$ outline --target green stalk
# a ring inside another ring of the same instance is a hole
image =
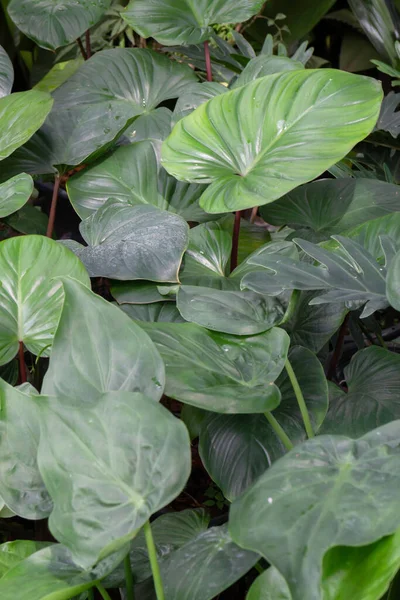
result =
[[[144,531],[148,553],[153,577],[157,600],[165,600],[165,598],[161,576],[161,575],[157,558],[157,554],[151,528],[150,521],[147,521],[144,527]]]
[[[94,600],[94,595],[93,588],[88,590],[88,600]]]
[[[134,583],[131,565],[130,560],[130,554],[128,553],[124,560],[124,568],[125,574],[126,588],[127,600],[134,600]]]
[[[104,587],[99,583],[96,586],[96,587],[100,594],[103,599],[104,600],[111,600],[111,598],[110,596]]]
[[[279,423],[276,419],[271,412],[266,412],[264,414],[275,433],[287,450],[291,450],[294,446],[290,439]]]
[[[303,420],[304,424],[307,434],[308,438],[314,437],[314,434],[309,415],[305,401],[295,373],[290,363],[289,359],[286,359],[285,367],[294,390]]]

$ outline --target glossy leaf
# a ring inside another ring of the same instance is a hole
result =
[[[11,569],[17,565],[25,559],[49,545],[47,542],[38,542],[27,540],[16,540],[18,541],[8,542],[0,545],[0,579]]]
[[[215,82],[207,82],[190,84],[178,99],[173,112],[173,124],[176,124],[179,120],[193,112],[197,107],[214,97],[227,92],[227,88],[219,83]]]
[[[14,72],[12,63],[8,55],[2,46],[0,46],[0,97],[4,97],[11,93],[12,88],[14,79]]]
[[[259,12],[263,4],[262,0],[242,0],[235,5],[217,0],[202,0],[195,2],[195,0],[153,0],[149,2],[145,0],[131,0],[126,9],[122,12],[122,16],[132,28],[144,38],[152,37],[160,43],[168,46],[178,44],[197,44],[206,40],[210,37],[212,30],[210,26],[214,24],[239,23],[248,19]]]
[[[209,213],[227,212],[266,204],[275,200],[299,185],[315,178],[343,157],[358,142],[370,133],[377,120],[382,96],[380,86],[375,80],[328,69],[316,70],[302,70],[268,76],[212,99],[194,112],[177,123],[171,134],[163,144],[162,161],[166,170],[180,180],[211,184],[202,195],[200,205]]]
[[[247,491],[232,504],[230,516],[230,529],[233,539],[241,546],[260,553],[281,572],[289,586],[293,600],[322,600],[321,582],[323,557],[330,548],[340,545],[359,546],[372,543],[387,535],[394,533],[399,526],[400,520],[397,509],[397,491],[400,466],[399,438],[400,434],[400,421],[395,421],[354,440],[340,436],[319,436],[302,444],[278,461]]]
[[[56,5],[53,0],[40,0],[33,3],[29,0],[12,0],[8,7],[8,12],[13,21],[22,32],[43,48],[55,50],[61,46],[65,46],[74,41],[99,20],[111,4],[111,0],[58,0]]]
[[[397,110],[400,100],[400,95],[393,92],[391,92],[385,96],[382,103],[380,115],[376,127],[377,130],[381,130],[389,132],[394,138],[397,138],[400,132],[400,114]]]
[[[390,303],[396,310],[400,311],[400,250],[392,260],[388,270],[387,279],[387,297]]]
[[[200,408],[223,413],[240,413],[263,412],[274,409],[280,402],[280,393],[274,382],[283,369],[288,349],[289,338],[283,330],[275,328],[257,336],[247,337],[237,337],[209,331],[195,324],[141,323],[157,346],[165,362],[167,378],[165,392],[168,396]]]
[[[175,304],[171,302],[155,302],[148,304],[122,304],[121,309],[132,319],[138,321],[175,323],[184,322],[186,320],[182,317]]]
[[[290,592],[284,579],[277,569],[270,567],[255,580],[250,589],[246,598],[246,600],[292,600]]]
[[[385,263],[385,252],[382,243],[382,238],[389,238],[391,244],[397,248],[400,244],[400,212],[393,212],[393,213],[377,218],[345,231],[344,235],[364,247],[375,259],[381,263]],[[338,244],[332,240],[325,242],[321,245],[328,249],[337,249]]]
[[[300,62],[296,61],[284,56],[270,56],[262,54],[250,60],[237,79],[232,86],[232,89],[238,88],[251,82],[258,78],[278,73],[297,70],[304,69],[304,65]]]
[[[138,305],[169,301],[173,300],[169,296],[165,296],[159,291],[170,287],[170,284],[157,284],[156,282],[142,281],[122,281],[114,280],[111,284],[110,291],[119,304],[133,304]]]
[[[51,239],[40,236],[28,236],[26,237],[16,237],[0,242],[0,270],[2,274],[0,288],[0,364],[6,364],[17,354],[19,341],[23,342],[27,349],[36,355],[48,356],[60,315],[63,301],[63,291],[60,282],[53,278],[63,276],[70,276],[89,286],[89,278],[82,264],[70,251]]]
[[[17,211],[27,202],[31,195],[33,190],[33,181],[31,177],[24,173],[15,176],[4,183],[0,184],[0,218],[3,218]]]
[[[394,46],[394,42],[398,36],[397,25],[393,21],[394,12],[391,12],[384,0],[349,0],[350,7],[355,15],[368,38],[381,55],[390,60],[394,66],[398,60]]]
[[[54,536],[68,547],[79,565],[88,568],[132,539],[153,513],[170,503],[183,490],[190,473],[190,444],[186,427],[162,406],[141,394],[125,392],[110,392],[97,399],[96,404],[77,404],[66,399],[42,398],[40,403],[42,431],[38,456],[39,467],[50,495],[54,502],[54,509],[49,520],[49,527]]]
[[[161,399],[165,379],[164,368],[160,355],[147,335],[116,307],[107,302],[78,283],[64,278],[63,283],[65,298],[58,328],[54,340],[50,365],[43,382],[42,393],[55,396],[66,397],[77,402],[93,402],[105,392],[114,391],[124,391],[139,392],[156,401]]]
[[[83,57],[79,57],[74,59],[56,63],[44,77],[32,88],[44,92],[52,92],[56,89],[75,73],[83,63]]]

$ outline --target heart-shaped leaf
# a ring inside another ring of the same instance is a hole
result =
[[[18,541],[8,542],[0,545],[0,579],[11,569],[33,554],[50,545],[48,542],[38,542],[27,540],[16,540]]]
[[[390,303],[396,310],[400,311],[400,250],[392,260],[388,270],[387,279],[387,297]]]
[[[161,399],[165,378],[163,362],[156,348],[144,331],[118,309],[73,280],[63,279],[63,286],[65,298],[58,328],[54,340],[49,369],[44,378],[42,390],[44,394],[70,398],[79,403],[83,401],[92,402],[105,392],[122,390],[141,393],[156,401]]]
[[[177,123],[171,134],[163,144],[162,161],[166,170],[180,180],[211,184],[202,195],[200,204],[208,213],[228,212],[265,204],[274,201],[299,185],[315,178],[347,154],[352,147],[370,133],[378,118],[382,92],[376,80],[329,69],[316,70],[301,70],[264,77],[235,90],[214,98]]]
[[[245,21],[259,12],[263,4],[263,0],[242,0],[234,5],[218,0],[202,0],[195,2],[195,0],[152,0],[151,4],[143,0],[132,0],[121,14],[127,23],[143,38],[152,37],[160,43],[165,45],[186,44],[197,44],[208,39],[212,33],[211,25],[216,24],[236,23]]]
[[[33,191],[33,181],[30,175],[23,173],[15,176],[4,183],[0,184],[0,218],[3,218],[17,211],[27,202]]]
[[[230,516],[230,529],[233,539],[243,547],[260,553],[281,572],[287,582],[294,600],[322,600],[321,582],[323,557],[329,549],[339,545],[360,546],[374,542],[398,529],[400,521],[397,504],[400,469],[400,421],[395,421],[354,440],[341,436],[319,436],[302,444],[280,459],[258,479],[254,485],[232,504]]]
[[[0,97],[6,96],[10,94],[12,89],[14,78],[14,72],[12,63],[8,55],[2,46],[0,46]]]
[[[69,400],[42,397],[40,403],[41,434],[38,457],[39,467],[55,508],[49,518],[49,527],[54,536],[68,547],[77,563],[86,568],[124,545],[133,538],[152,514],[168,504],[182,491],[190,474],[191,464],[189,437],[185,426],[160,404],[138,393],[110,392],[97,399],[95,403],[77,403]]]
[[[157,346],[165,362],[167,378],[165,392],[168,396],[200,408],[223,413],[240,413],[263,412],[276,408],[280,400],[280,393],[274,382],[284,367],[290,339],[282,329],[274,328],[265,333],[250,337],[238,337],[209,331],[195,324],[141,323]]]
[[[8,363],[17,353],[19,342],[23,342],[29,351],[36,355],[49,356],[51,346],[62,308],[63,294],[61,283],[53,278],[63,276],[70,276],[88,286],[90,281],[86,271],[82,264],[71,251],[51,239],[40,236],[13,237],[0,243],[0,270],[1,274],[0,291],[0,364]]]

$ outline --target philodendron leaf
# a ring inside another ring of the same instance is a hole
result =
[[[58,328],[54,340],[50,364],[43,381],[42,394],[67,397],[78,402],[93,402],[105,392],[122,390],[142,393],[155,401],[161,400],[165,378],[163,362],[155,346],[145,332],[118,309],[80,284],[72,280],[64,279],[63,284],[65,298]]]
[[[164,296],[161,291],[165,289],[170,289],[170,284],[158,284],[155,282],[136,280],[137,281],[121,281],[115,280],[111,282],[110,290],[113,296],[120,305],[127,304],[142,305],[167,301],[174,301],[174,298],[167,295]]]
[[[192,112],[199,106],[213,97],[220,95],[228,91],[227,87],[217,82],[207,82],[190,84],[178,99],[173,112],[173,124],[175,125],[178,121]]]
[[[400,250],[392,260],[388,270],[387,277],[387,289],[386,291],[387,297],[390,303],[396,310],[400,311]]]
[[[16,540],[18,541],[8,542],[0,545],[0,580],[11,569],[33,554],[50,545],[48,542],[38,542],[27,540]]]
[[[372,543],[396,531],[400,523],[397,503],[400,468],[400,421],[395,421],[354,440],[341,436],[319,436],[302,444],[280,459],[258,479],[254,485],[232,504],[230,516],[230,531],[234,540],[243,547],[260,553],[281,572],[287,582],[294,600],[322,600],[321,578],[323,557],[329,549],[339,545],[360,546]]]
[[[33,90],[29,91],[16,93],[0,98],[0,160],[6,158],[20,146],[27,142],[32,135],[38,130],[45,120],[53,104],[53,100],[48,93]]]
[[[400,356],[380,347],[372,346],[356,353],[349,364],[345,369],[345,377],[348,389],[347,393],[338,388],[331,400],[328,414],[322,426],[323,433],[348,435],[352,437],[358,437],[379,426],[400,418],[400,400],[398,392],[400,385]]]
[[[186,321],[181,315],[174,302],[154,302],[149,304],[123,304],[119,307],[132,319],[138,321],[176,323],[182,323]]]
[[[278,570],[273,567],[270,567],[255,580],[250,589],[246,597],[246,600],[293,600],[286,582]]]
[[[102,276],[122,280],[133,280],[138,279],[174,283],[179,281],[178,275],[183,255],[187,247],[189,238],[189,228],[186,222],[178,216],[150,205],[142,205],[134,206],[111,198],[99,209],[80,224],[80,231],[88,246],[79,246],[75,243],[70,246],[85,265],[91,277]]]
[[[377,120],[382,96],[380,85],[376,80],[329,69],[317,70],[301,70],[264,77],[235,90],[214,98],[177,123],[171,134],[163,144],[162,162],[167,171],[180,180],[211,184],[202,195],[200,204],[207,212],[218,213],[249,208],[274,201],[299,185],[315,178],[347,154],[352,147],[370,133]]]
[[[364,247],[379,263],[385,263],[385,250],[382,244],[381,238],[385,237],[389,237],[394,247],[400,247],[400,212],[394,212],[374,219],[343,232],[343,234]],[[332,240],[320,244],[327,249],[336,249],[339,245]],[[395,252],[391,252],[392,258]]]
[[[33,181],[31,176],[24,173],[15,176],[4,183],[0,184],[0,218],[3,218],[17,211],[27,202],[33,191]]]
[[[140,325],[147,331],[159,350],[165,362],[167,378],[165,392],[168,396],[200,408],[223,413],[241,413],[264,412],[276,408],[280,400],[280,391],[274,383],[284,366],[289,344],[289,337],[282,329],[274,328],[260,335],[249,337],[239,337],[213,332],[191,323],[144,323]]]
[[[242,493],[279,458],[287,451],[271,427],[265,416],[261,414],[231,415],[210,414],[203,422],[200,431],[199,451],[203,464],[211,477],[222,491],[225,497],[232,501]],[[311,420],[316,431],[322,423],[328,407],[328,390],[326,378],[321,364],[315,355],[304,348],[296,347],[291,350],[289,357],[303,393]],[[306,436],[302,418],[292,386],[285,370],[276,381],[282,395],[281,403],[272,413],[293,444],[301,443]]]
[[[237,88],[247,84],[259,78],[277,73],[304,69],[304,65],[300,62],[296,61],[284,56],[270,56],[262,54],[249,61],[249,62],[232,86],[231,89]]]
[[[54,544],[33,554],[8,571],[0,580],[0,593],[2,600],[53,600],[69,600],[90,589],[114,569],[123,557],[118,554],[109,557],[103,560],[92,570],[83,570],[74,562],[69,550],[60,544]]]
[[[17,354],[19,342],[23,342],[27,349],[35,355],[49,356],[51,346],[62,308],[63,294],[61,283],[53,278],[63,276],[70,276],[89,286],[90,280],[84,267],[71,251],[51,239],[40,236],[25,236],[11,238],[0,243],[0,364],[6,364]]]
[[[160,404],[139,393],[111,392],[97,399],[95,403],[77,405],[76,401],[42,397],[40,404],[41,434],[38,457],[39,467],[55,508],[49,518],[49,526],[53,535],[70,549],[75,560],[82,567],[88,568],[132,539],[153,513],[170,503],[183,489],[190,474],[191,464],[189,436],[185,426]]]
[[[152,37],[162,44],[170,46],[177,44],[197,44],[209,39],[212,32],[211,25],[216,24],[238,23],[247,20],[261,10],[263,4],[263,0],[242,0],[234,5],[220,0],[202,0],[198,1],[192,0],[153,0],[150,4],[144,0],[132,0],[121,15],[134,30],[141,36],[145,38]]]
[[[37,463],[37,455],[40,433],[40,427],[36,397],[27,390],[18,390],[0,379],[0,494],[9,508],[15,513],[21,517],[34,520],[48,517],[52,509],[52,503],[42,479]]]
[[[98,21],[110,6],[112,0],[57,0],[56,4],[51,0],[40,0],[40,2],[32,2],[28,0],[12,0],[8,6],[8,13],[16,25],[25,35],[33,40],[40,46],[46,49],[55,50],[61,46],[65,46],[79,38],[83,33]]]
[[[8,55],[2,46],[0,46],[0,97],[6,96],[10,94],[12,89],[14,78],[14,72],[12,63]]]

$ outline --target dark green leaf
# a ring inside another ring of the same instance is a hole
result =
[[[0,184],[0,218],[3,218],[13,213],[22,207],[27,202],[33,191],[33,181],[31,177],[24,173],[22,173],[10,179],[4,183]]]
[[[201,83],[196,83],[190,84],[178,99],[173,114],[173,124],[176,124],[178,121],[192,112],[199,106],[212,98],[228,91],[226,87],[216,82],[207,82]]]
[[[127,281],[129,282],[115,280],[111,284],[111,292],[113,296],[119,304],[149,304],[162,301],[171,301],[172,298],[162,295],[159,290],[162,290],[170,287],[170,284],[157,284],[156,282],[142,281]]]
[[[393,18],[396,13],[390,11],[385,0],[349,0],[349,4],[365,33],[379,53],[390,61],[394,66],[397,61],[397,56],[394,45],[395,39],[398,39],[398,22],[394,23]]]
[[[282,72],[304,69],[304,65],[300,62],[296,61],[284,56],[270,56],[262,54],[249,61],[245,68],[234,83],[231,89],[234,89],[247,84],[258,78]]]
[[[8,55],[2,46],[0,46],[0,97],[6,96],[11,93],[12,88],[14,79],[14,72],[12,63]]]
[[[390,303],[396,310],[400,311],[400,250],[392,260],[388,270],[387,279],[387,297]]]
[[[19,232],[29,235],[46,235],[48,223],[48,216],[41,211],[39,207],[32,206],[31,204],[25,204],[20,210],[8,216],[4,220],[10,227]]]
[[[166,322],[170,323],[181,322],[185,322],[185,319],[182,317],[175,304],[171,302],[156,302],[148,304],[122,304],[121,309],[132,319],[137,321],[158,322]]]

